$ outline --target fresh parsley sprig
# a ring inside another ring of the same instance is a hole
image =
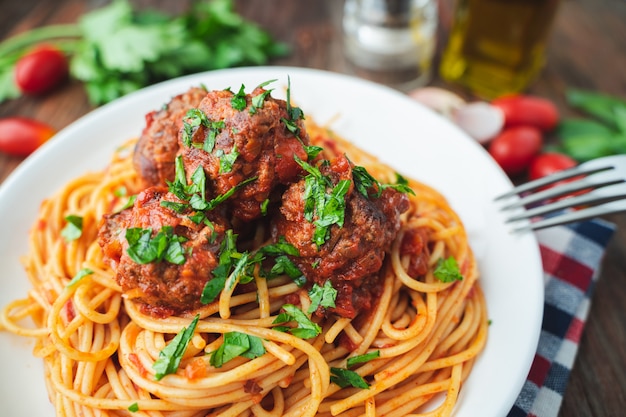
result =
[[[415,195],[414,191],[409,186],[408,180],[400,174],[396,173],[396,184],[382,184],[367,171],[365,167],[359,166],[353,166],[353,178],[355,187],[361,194],[367,198],[372,197],[379,198],[385,188],[391,188],[403,193]]]
[[[435,269],[433,273],[436,278],[440,281],[446,283],[453,282],[459,280],[463,280],[463,277],[461,273],[457,262],[455,258],[451,256],[447,258],[440,258],[437,263]]]
[[[83,228],[83,217],[76,215],[69,215],[64,218],[67,222],[65,226],[61,231],[61,235],[67,243],[79,239],[82,234]]]
[[[295,336],[304,339],[313,338],[321,333],[321,329],[319,325],[312,321],[310,319],[305,313],[293,304],[286,304],[282,306],[283,312],[280,313],[273,322],[275,324],[279,324],[292,322],[296,323],[296,327],[284,326],[275,326],[274,329],[277,330],[290,333]]]
[[[160,380],[165,376],[176,372],[179,367],[180,363],[189,343],[193,336],[199,319],[199,315],[196,315],[187,328],[183,327],[179,333],[159,352],[159,357],[152,366],[155,371],[155,379]]]
[[[244,357],[249,359],[253,359],[264,355],[266,351],[262,341],[259,337],[239,332],[228,332],[223,335],[223,342],[217,350],[211,353],[210,364],[218,369],[231,360],[239,356]]]
[[[323,175],[319,169],[294,155],[296,162],[309,174],[304,177],[305,185],[305,189],[303,197],[305,202],[304,213],[305,219],[316,226],[314,231],[313,242],[319,247],[325,243],[330,236],[330,229],[332,225],[337,225],[343,227],[346,206],[345,199],[350,187],[350,180],[340,180],[334,187],[328,176]],[[329,193],[326,189],[330,189]]]
[[[270,58],[286,54],[288,50],[286,45],[276,42],[267,31],[236,13],[232,0],[194,1],[186,12],[178,16],[171,16],[152,10],[134,10],[128,0],[115,0],[108,5],[84,14],[77,23],[46,26],[16,35],[0,44],[0,102],[20,95],[13,76],[15,64],[20,57],[35,44],[44,43],[53,44],[65,52],[70,59],[70,73],[73,78],[83,82],[90,101],[94,105],[102,104],[153,83],[187,74],[216,69],[248,65],[261,65],[267,63]]]
[[[139,264],[147,264],[153,262],[160,262],[164,260],[170,263],[180,265],[185,262],[185,252],[182,245],[187,239],[183,237],[175,235],[171,226],[163,226],[154,236],[151,228],[146,229],[140,228],[128,228],[125,233],[125,237],[129,245],[127,253],[132,260]]]
[[[337,305],[335,303],[337,295],[337,291],[332,285],[331,281],[327,280],[322,287],[316,283],[311,288],[308,293],[311,303],[311,304],[307,311],[310,314],[316,311],[319,307],[328,308],[333,308]]]

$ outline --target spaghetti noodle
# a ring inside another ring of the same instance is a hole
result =
[[[30,235],[30,251],[23,261],[32,286],[26,298],[9,303],[2,312],[1,323],[5,330],[35,339],[34,355],[43,358],[48,394],[59,416],[135,415],[140,416],[370,416],[451,415],[461,386],[486,341],[488,323],[485,302],[478,281],[478,271],[461,221],[439,193],[415,180],[408,183],[416,194],[409,196],[410,208],[402,217],[402,226],[380,272],[384,284],[378,301],[366,320],[329,316],[314,319],[322,332],[308,340],[277,328],[276,321],[287,296],[298,300],[305,313],[311,302],[309,295],[285,275],[269,280],[256,273],[247,290],[223,291],[217,300],[196,311],[197,323],[192,316],[157,318],[143,313],[134,302],[125,299],[97,243],[98,221],[104,214],[119,210],[128,195],[138,192],[141,187],[130,159],[135,141],[130,141],[118,150],[106,170],[77,178],[43,203]],[[306,126],[312,143],[321,146],[328,157],[344,153],[382,182],[394,180],[395,172],[362,150],[309,121]],[[229,333],[256,336],[262,343],[263,354],[253,358],[236,356],[218,367],[211,363],[212,354],[220,348]],[[174,373],[159,377],[153,366],[176,335],[192,326],[196,327]],[[412,252],[402,247],[403,237],[414,233],[428,237],[427,273],[417,279],[409,274]],[[451,257],[457,262],[463,279],[444,283],[434,276],[438,261]],[[82,217],[82,234],[78,239],[67,242],[62,235],[68,213]],[[339,383],[335,377],[345,371],[358,376],[367,384],[363,388]],[[260,230],[251,246],[260,246],[265,232]],[[28,317],[35,323],[34,327],[24,323]],[[354,365],[349,359],[360,358]]]

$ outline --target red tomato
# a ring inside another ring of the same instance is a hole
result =
[[[15,81],[20,90],[24,93],[33,95],[42,94],[49,91],[58,85],[68,77],[68,63],[64,54],[59,50],[52,46],[46,45],[42,45],[27,53],[18,60],[15,67]]]
[[[532,180],[544,177],[563,170],[573,167],[577,165],[577,161],[564,154],[553,152],[546,153],[543,153],[535,157],[532,161],[529,168],[529,178]]]
[[[559,119],[558,111],[555,105],[550,101],[546,99],[538,97],[525,95],[514,95],[499,98],[492,101],[491,104],[501,109],[504,113],[505,127],[526,125],[533,126],[543,131],[550,131],[554,129],[558,123]]]
[[[517,126],[505,129],[490,142],[488,149],[489,153],[506,173],[511,176],[519,174],[526,170],[532,160],[542,147],[542,134],[537,128],[530,126]]]
[[[39,121],[22,117],[11,117],[9,118],[0,119],[0,151],[15,156],[27,156],[56,133],[54,129],[47,125]]]

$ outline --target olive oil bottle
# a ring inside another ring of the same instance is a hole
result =
[[[538,74],[544,65],[546,45],[551,25],[558,8],[559,0],[457,0],[453,27],[441,60],[440,69],[440,76],[448,82],[463,85],[475,94],[487,99],[523,91]]]

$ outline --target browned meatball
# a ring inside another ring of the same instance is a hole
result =
[[[162,108],[151,112],[146,115],[146,125],[138,141],[133,158],[134,166],[145,186],[166,185],[166,180],[174,180],[175,168],[174,162],[178,151],[178,135],[183,123],[183,117],[189,109],[197,107],[208,92],[204,88],[194,87],[186,92],[176,96]]]
[[[104,216],[100,226],[98,239],[106,260],[111,264],[116,273],[115,278],[127,297],[140,304],[142,312],[158,317],[177,315],[192,311],[200,307],[203,288],[212,275],[213,269],[217,266],[220,247],[225,231],[229,226],[222,211],[214,210],[207,213],[208,221],[197,224],[188,217],[193,213],[190,208],[180,213],[161,205],[162,201],[167,201],[185,204],[163,187],[150,187],[139,194],[133,207],[111,215]],[[144,255],[140,262],[129,251],[130,246],[127,233],[129,229],[139,232],[150,228],[149,235],[153,238],[169,229],[171,233],[170,240],[179,240],[181,250],[173,253],[179,258],[154,259],[148,262],[150,253]]]
[[[379,197],[366,197],[351,186],[345,197],[344,223],[342,227],[336,224],[332,225],[326,241],[320,246],[313,241],[316,225],[305,218],[305,180],[291,185],[283,195],[282,202],[279,213],[274,219],[272,231],[275,240],[282,236],[299,250],[300,256],[291,258],[301,270],[310,284],[316,283],[322,287],[329,278],[337,291],[336,308],[328,310],[344,317],[353,318],[361,310],[367,311],[375,303],[381,280],[378,273],[382,267],[384,258],[400,228],[400,214],[408,209],[408,200],[406,195],[387,187]],[[331,179],[332,184],[336,185],[341,179],[352,179],[352,168],[346,157],[339,157],[326,166],[322,165],[320,171]]]
[[[242,186],[229,200],[235,217],[247,222],[261,216],[263,202],[272,197],[274,192],[281,192],[276,187],[281,184],[288,184],[296,180],[302,171],[294,159],[294,154],[305,161],[308,157],[304,147],[310,143],[300,117],[292,120],[286,101],[272,98],[267,91],[259,87],[250,94],[237,94],[227,90],[209,92],[199,105],[200,117],[206,116],[204,123],[188,132],[182,131],[180,139],[181,152],[188,177],[201,165],[207,174],[208,192],[212,195],[222,195],[251,177],[257,179]],[[194,123],[186,119],[188,127]],[[240,106],[232,102],[239,99]]]

